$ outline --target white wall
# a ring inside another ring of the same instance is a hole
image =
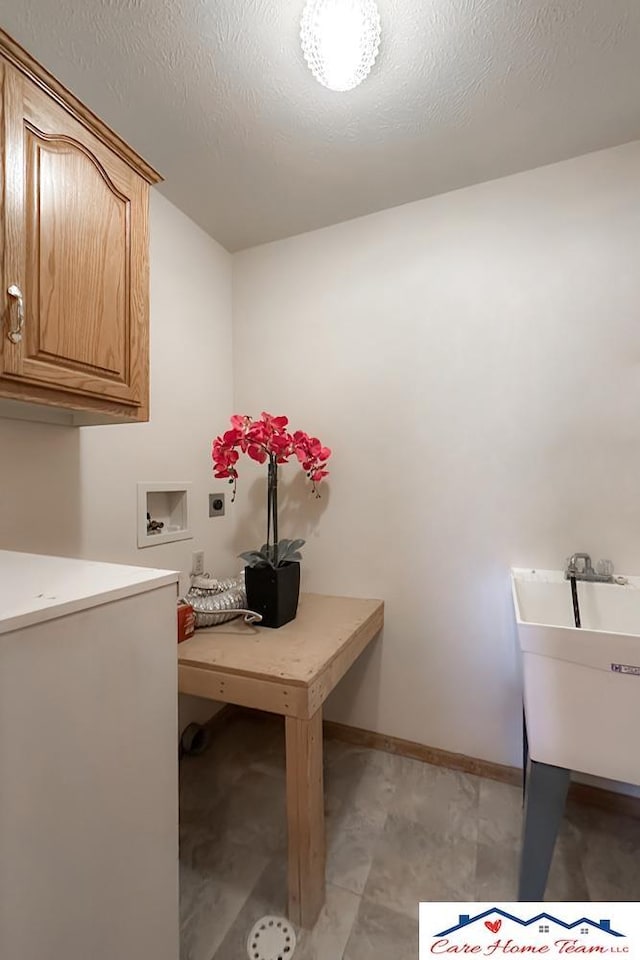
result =
[[[233,571],[237,551],[263,542],[263,471],[243,463],[237,502],[224,519],[208,520],[206,495],[212,488],[209,439],[223,428],[231,409],[283,412],[334,448],[332,474],[321,501],[310,500],[302,474],[291,465],[281,534],[308,536],[303,572],[305,588],[385,597],[388,617],[383,640],[364,657],[334,696],[327,713],[335,719],[496,761],[518,763],[520,711],[507,573],[509,564],[558,566],[576,548],[612,558],[620,571],[640,572],[638,528],[640,301],[637,254],[640,225],[640,146],[639,142],[391,210],[236,255],[234,262],[235,403],[232,399],[231,257],[156,192],[151,203],[151,423],[75,429],[0,419],[0,547],[189,569],[192,550],[203,546],[210,570]],[[195,540],[137,550],[135,520],[137,479],[166,479],[193,480]]]
[[[509,565],[559,567],[575,549],[612,558],[619,571],[640,572],[638,528],[640,459],[640,269],[640,142],[398,208],[245,252],[234,257],[234,342],[235,406],[238,411],[285,413],[334,449],[330,483],[321,506],[305,500],[301,483],[294,484],[283,536],[308,535],[304,568],[305,586],[320,591],[384,597],[387,611],[384,638],[335,693],[328,712],[334,719],[499,762],[519,761],[520,707],[508,573]],[[258,523],[262,503],[242,472],[237,512],[251,510]]]
[[[150,423],[72,428],[0,419],[0,544],[3,548],[106,560],[190,571],[192,550],[204,548],[207,568],[229,573],[229,540],[234,515],[209,520],[207,494],[222,489],[211,473],[210,444],[222,417],[228,417],[232,399],[231,256],[157,192],[152,192],[150,213],[151,373],[151,416]],[[192,527],[195,539],[137,549],[136,484],[138,480],[192,480]],[[191,700],[181,722],[196,715],[196,703]],[[200,714],[211,714],[211,705],[204,702]]]

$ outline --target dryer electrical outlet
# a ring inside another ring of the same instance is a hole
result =
[[[219,517],[225,515],[225,493],[209,493],[209,517]]]

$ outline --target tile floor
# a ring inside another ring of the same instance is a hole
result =
[[[325,781],[328,849],[326,905],[314,932],[301,934],[294,960],[414,960],[417,956],[417,904],[419,900],[507,900],[515,898],[522,796],[518,788],[331,740],[325,743]],[[182,960],[245,960],[245,940],[255,920],[268,913],[286,915],[286,836],[284,770],[284,729],[280,719],[242,712],[216,733],[206,754],[183,758],[181,769],[181,884]],[[570,804],[558,842],[547,892],[548,900],[640,900],[640,822]]]

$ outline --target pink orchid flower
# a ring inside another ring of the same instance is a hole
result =
[[[323,446],[318,439],[302,431],[288,432],[289,419],[285,416],[274,416],[263,410],[259,419],[254,420],[250,416],[236,414],[231,417],[231,428],[214,440],[212,447],[212,457],[216,479],[228,479],[234,486],[233,498],[235,498],[235,487],[238,476],[236,465],[241,451],[258,463],[264,463],[268,459],[277,464],[284,464],[294,455],[311,481],[314,493],[318,496],[316,486],[329,474],[325,467],[331,455],[330,448]]]

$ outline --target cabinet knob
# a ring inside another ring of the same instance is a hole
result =
[[[13,344],[21,343],[25,317],[24,312],[24,300],[22,292],[19,286],[15,284],[11,284],[8,288],[7,292],[10,297],[16,300],[17,306],[17,326],[9,328],[8,338]]]

